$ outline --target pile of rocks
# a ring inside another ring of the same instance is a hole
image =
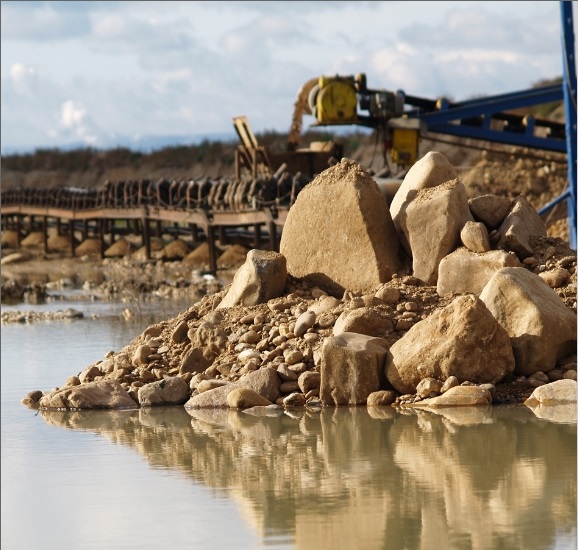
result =
[[[114,408],[183,404],[186,408],[227,407],[241,409],[257,406],[306,407],[380,405],[439,407],[527,401],[533,404],[576,401],[576,255],[562,239],[548,237],[542,220],[522,194],[513,199],[489,195],[470,198],[450,162],[440,153],[430,152],[411,168],[390,205],[373,179],[358,163],[345,159],[322,173],[301,191],[287,218],[278,252],[252,250],[226,289],[208,295],[176,317],[151,326],[119,352],[112,351],[54,390],[30,392],[22,402],[33,407],[67,409]]]

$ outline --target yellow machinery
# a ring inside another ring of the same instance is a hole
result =
[[[233,124],[241,142],[236,151],[235,160],[235,178],[240,179],[244,176],[251,178],[270,178],[281,167],[293,174],[300,172],[309,177],[313,177],[327,168],[333,163],[337,162],[343,157],[343,147],[339,144],[330,141],[326,142],[312,142],[309,148],[292,148],[284,152],[273,152],[268,147],[259,144],[246,116],[238,116],[233,118]]]
[[[421,128],[419,120],[407,118],[404,114],[404,105],[405,95],[401,92],[390,92],[382,90],[369,90],[366,85],[366,75],[362,73],[355,76],[323,76],[311,80],[303,86],[299,93],[295,106],[292,128],[289,139],[289,146],[296,149],[301,128],[301,118],[304,113],[315,116],[316,125],[322,126],[352,124],[372,127],[381,133],[384,158],[389,153],[391,160],[400,167],[407,167],[415,163],[418,157],[419,136]],[[361,114],[365,110],[369,114]]]
[[[310,91],[310,108],[320,124],[344,124],[357,122],[357,95],[354,77],[329,77],[321,76],[317,85]]]
[[[391,140],[390,154],[393,162],[401,166],[411,166],[418,160],[418,154],[420,131],[420,125],[419,120],[405,117],[400,117],[389,121],[388,128],[390,130]]]

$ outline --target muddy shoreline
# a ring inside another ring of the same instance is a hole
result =
[[[89,300],[114,301],[130,303],[142,302],[151,299],[191,299],[191,304],[199,300],[205,295],[217,292],[230,283],[236,270],[243,262],[248,250],[236,245],[229,248],[228,261],[219,265],[216,277],[210,273],[208,262],[201,257],[197,262],[179,260],[167,261],[160,258],[148,260],[142,258],[138,251],[124,256],[102,258],[96,253],[73,257],[63,250],[45,252],[38,247],[2,248],[2,304],[12,306],[20,304],[41,304],[57,299],[65,302],[67,295],[74,294],[70,301]],[[10,322],[14,316],[3,315],[2,322]]]

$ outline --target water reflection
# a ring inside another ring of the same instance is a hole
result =
[[[416,411],[401,414],[392,409],[330,408],[317,413],[299,412],[277,416],[258,416],[227,410],[186,410],[180,407],[131,411],[41,412],[45,420],[52,425],[98,433],[114,443],[130,446],[147,459],[152,468],[171,471],[237,502],[248,524],[267,542],[283,540],[299,549],[340,548],[534,548],[545,549],[576,538],[576,423],[554,423],[540,418],[524,406],[479,408],[439,413]]]

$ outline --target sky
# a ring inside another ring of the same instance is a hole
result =
[[[314,77],[366,73],[367,87],[434,99],[444,96],[457,101],[484,95],[493,95],[526,89],[543,80],[562,76],[562,35],[560,2],[548,1],[425,1],[355,1],[64,1],[1,1],[1,149],[3,154],[46,148],[90,147],[104,149],[125,145],[134,149],[192,143],[197,137],[235,137],[232,118],[245,114],[255,132],[289,132],[295,99],[301,86]],[[305,131],[315,119],[305,115],[303,125]]]

